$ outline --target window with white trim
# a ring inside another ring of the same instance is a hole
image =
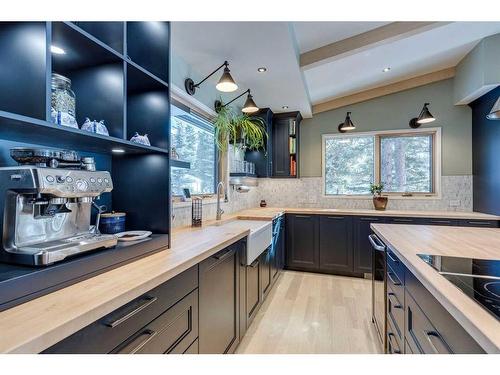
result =
[[[200,116],[198,116],[182,106],[171,105],[171,145],[175,150],[178,155],[180,160],[190,162],[190,169],[171,167],[171,186],[173,195],[183,195],[183,189],[187,187],[192,195],[215,194],[216,168],[216,154],[214,128],[213,124]]]
[[[439,195],[439,188],[441,157],[441,128],[430,128],[410,131],[386,131],[359,133],[323,135],[322,139],[324,195],[329,196],[357,196],[370,195],[370,183],[384,183],[384,195],[388,195],[432,197]]]

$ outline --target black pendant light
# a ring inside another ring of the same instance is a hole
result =
[[[351,112],[347,112],[347,114],[344,122],[340,124],[339,123],[338,130],[339,132],[344,133],[348,131],[353,130],[356,128],[350,118]]]
[[[499,97],[491,109],[489,113],[486,117],[489,120],[500,120],[500,97]]]
[[[424,103],[424,105],[418,117],[410,119],[409,126],[412,128],[416,128],[420,127],[420,125],[428,123],[435,121],[434,117],[430,112],[428,108],[428,107],[430,103]]]
[[[224,92],[231,92],[236,91],[238,87],[230,73],[229,67],[229,63],[225,60],[224,63],[218,67],[211,73],[202,80],[195,84],[191,78],[187,78],[185,81],[185,89],[188,94],[194,95],[197,88],[210,77],[218,71],[223,67],[225,68],[221,77],[216,85],[217,90]]]
[[[248,114],[258,112],[259,108],[254,101],[250,89],[249,89],[239,95],[238,96],[227,103],[222,105],[222,101],[216,100],[214,106],[216,111],[218,112],[221,108],[226,106],[230,104],[244,95],[247,94],[247,96],[246,100],[242,109],[242,113],[243,112]]]

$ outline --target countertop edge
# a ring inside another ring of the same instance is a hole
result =
[[[169,280],[206,259],[226,247],[242,239],[248,235],[250,231],[247,229],[242,231],[235,235],[204,250],[198,255],[177,264],[172,265],[172,268],[167,271],[133,287],[132,289],[125,291],[118,295],[114,295],[107,301],[89,310],[82,311],[78,316],[74,316],[58,326],[42,332],[32,340],[26,340],[16,345],[12,345],[1,350],[0,353],[11,353],[26,354],[39,353],[120,307],[150,290]],[[138,260],[137,262],[152,257],[170,249],[166,249]],[[25,303],[11,308],[13,309],[22,308]],[[107,272],[112,272],[121,268],[119,267]],[[106,272],[94,277],[106,275]],[[82,281],[92,280],[92,278]],[[43,296],[36,299],[45,298]]]
[[[500,348],[487,335],[487,334],[464,314],[448,297],[437,288],[414,266],[412,262],[408,260],[404,253],[396,248],[387,237],[385,237],[377,227],[377,224],[372,224],[371,228],[383,241],[401,260],[405,265],[417,278],[424,286],[443,306],[457,321],[477,342],[487,353],[500,353]],[[476,308],[480,309],[482,307],[479,306]]]

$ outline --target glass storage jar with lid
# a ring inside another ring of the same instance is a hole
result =
[[[71,80],[64,76],[56,73],[52,73],[51,82],[51,118],[53,123],[74,128],[78,128],[76,120],[76,97],[71,88]]]

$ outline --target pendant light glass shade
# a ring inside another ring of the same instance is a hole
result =
[[[429,123],[435,121],[435,119],[432,115],[428,109],[428,107],[429,103],[425,103],[417,120],[417,123],[420,124],[424,124]]]
[[[499,97],[491,109],[489,113],[486,117],[489,120],[500,120],[500,97]]]
[[[351,120],[350,116],[351,112],[347,112],[347,114],[344,123],[342,123],[339,127],[339,131],[344,131],[353,130],[356,128],[352,121]]]
[[[224,70],[223,74],[216,85],[216,89],[219,91],[224,92],[232,92],[237,91],[238,87],[231,75],[230,72],[229,68],[226,66]]]
[[[252,95],[249,93],[248,92],[247,98],[242,109],[242,112],[247,113],[253,113],[258,111],[259,109],[258,107],[254,101]]]

